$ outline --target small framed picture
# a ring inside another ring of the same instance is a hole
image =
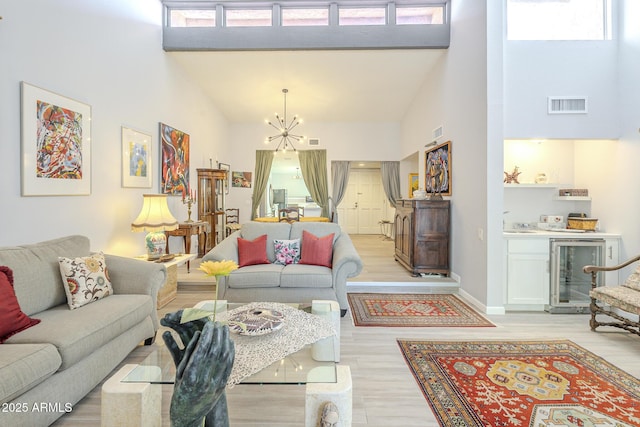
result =
[[[33,196],[91,195],[91,106],[86,104],[23,82],[21,86],[22,165],[22,196]]]
[[[151,135],[129,128],[122,126],[122,187],[145,188],[152,188],[153,159],[152,154],[152,139]]]
[[[409,198],[413,198],[413,192],[417,190],[419,190],[419,174],[417,173],[409,173],[408,181],[409,185],[408,196]]]

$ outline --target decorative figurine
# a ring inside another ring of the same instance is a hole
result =
[[[512,173],[504,172],[505,175],[504,182],[508,184],[511,183],[519,184],[518,177],[521,173],[518,166],[515,166],[513,171]]]

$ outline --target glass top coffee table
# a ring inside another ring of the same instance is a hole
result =
[[[329,301],[315,301],[307,304],[287,304],[285,308],[315,314],[334,324],[331,318],[338,318],[337,335],[323,338],[263,367],[258,371],[237,382],[240,384],[296,384],[319,383],[333,383],[337,382],[336,364],[339,360],[339,308],[336,316],[334,304]],[[159,342],[157,350],[153,352],[120,381],[131,383],[173,384],[175,379],[175,365],[171,355],[163,342]],[[236,364],[240,359],[255,358],[257,353],[250,347],[254,344],[259,345],[259,340],[266,336],[241,336],[230,331],[230,337],[236,345]],[[230,303],[224,301],[218,301],[217,313],[225,311],[236,312],[248,304]],[[284,327],[268,334],[291,333],[291,329],[297,327],[292,322],[288,324],[285,316]],[[195,307],[213,311],[213,300],[200,302]],[[265,338],[275,340],[277,336]],[[246,352],[247,356],[243,356],[241,352]],[[268,303],[251,303],[255,305]],[[299,312],[294,314],[302,316]]]

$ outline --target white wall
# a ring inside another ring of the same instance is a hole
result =
[[[610,223],[623,233],[623,245],[620,259],[630,258],[640,253],[640,225],[637,214],[640,209],[640,193],[637,188],[637,184],[640,180],[640,169],[637,162],[640,157],[640,121],[638,115],[640,108],[640,81],[638,77],[640,70],[640,27],[636,24],[640,19],[640,3],[636,0],[624,0],[619,2],[621,7],[620,20],[621,27],[617,68],[618,85],[616,91],[619,97],[620,138],[617,150],[600,153],[599,157],[602,161],[598,166],[610,173],[600,179],[601,186],[607,187],[602,196],[602,204],[597,209],[607,209]],[[634,267],[627,267],[627,273]],[[626,277],[625,273],[620,277]]]
[[[142,194],[160,192],[158,127],[160,121],[191,134],[191,184],[195,187],[199,159],[212,157],[226,141],[226,122],[212,103],[186,78],[184,73],[161,49],[162,4],[156,0],[113,0],[108,2],[63,0],[52,2],[44,0],[3,2],[0,26],[0,55],[3,59],[0,80],[0,154],[2,161],[0,195],[4,228],[0,236],[0,246],[29,243],[71,234],[87,235],[91,239],[92,249],[132,256],[144,252],[144,233],[132,233],[129,226],[142,205]],[[90,104],[92,108],[92,191],[90,196],[20,197],[20,81]],[[155,170],[151,189],[121,188],[121,126],[132,127],[153,135],[153,158]],[[188,212],[178,197],[170,197],[170,209],[179,220],[185,220]],[[181,243],[177,239],[171,250]]]
[[[460,277],[462,289],[482,304],[487,304],[487,250],[485,240],[478,239],[478,229],[485,230],[487,223],[487,88],[486,3],[473,0],[459,0],[452,3],[451,46],[429,75],[415,99],[402,124],[402,152],[405,157],[416,151],[420,151],[420,180],[424,183],[424,144],[430,140],[434,128],[443,125],[443,137],[440,142],[451,140],[452,187],[451,206],[451,249],[450,256],[452,273]]]
[[[324,123],[313,122],[313,117],[305,117],[305,122],[300,128],[300,133],[320,140],[320,146],[312,148],[327,149],[327,174],[329,182],[329,192],[331,193],[331,178],[330,167],[331,161],[337,160],[344,161],[365,161],[400,160],[400,138],[399,125],[395,123],[350,123],[346,122]],[[229,143],[233,148],[226,158],[222,162],[231,164],[231,170],[254,171],[255,167],[255,150],[275,149],[275,143],[268,145],[264,144],[265,137],[270,134],[269,128],[263,123],[232,123],[229,128]],[[231,188],[227,201],[227,206],[236,206],[240,208],[241,222],[247,222],[250,217],[252,190]],[[311,147],[301,147],[306,150]]]
[[[600,42],[562,41],[547,42],[541,41],[506,41],[504,50],[505,100],[505,137],[510,138],[567,138],[574,139],[589,138],[604,139],[619,137],[619,111],[617,107],[617,42],[613,40]],[[569,114],[551,115],[547,114],[547,96],[588,96],[588,114]]]

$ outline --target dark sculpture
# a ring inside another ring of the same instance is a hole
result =
[[[171,332],[165,331],[162,336],[171,354],[176,366],[176,377],[170,409],[171,425],[175,427],[200,427],[204,418],[206,427],[229,427],[225,388],[232,369],[235,353],[234,343],[229,338],[228,326],[202,319],[181,324],[182,310],[175,312],[166,314],[159,323],[176,331],[185,348],[180,348]]]

